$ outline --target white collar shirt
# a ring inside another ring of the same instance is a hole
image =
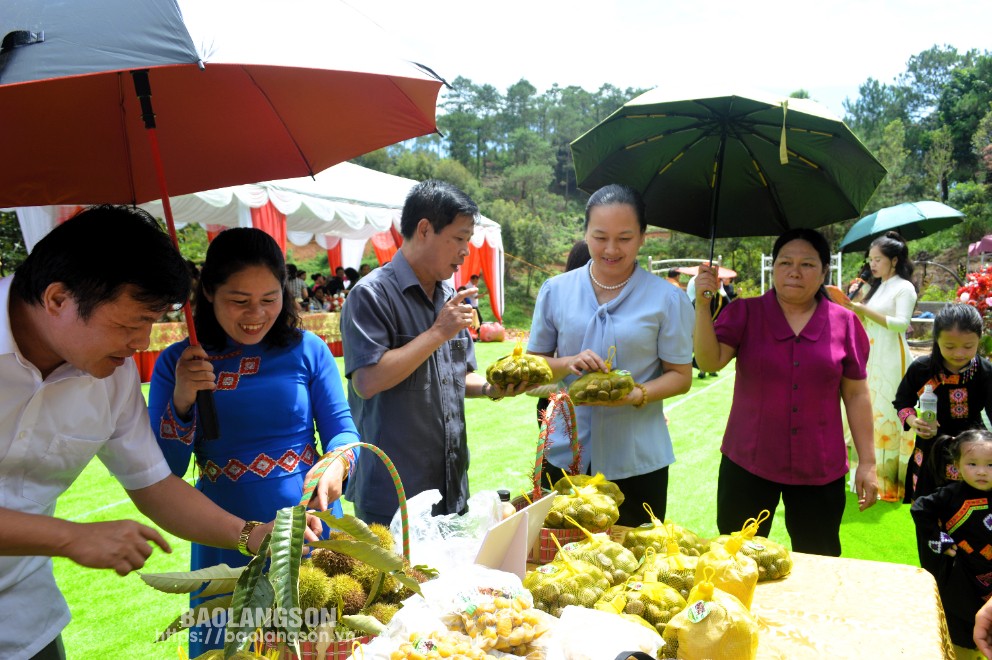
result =
[[[100,380],[68,364],[61,365],[46,378],[21,354],[12,335],[9,312],[11,277],[0,279],[0,404],[0,507],[31,514],[53,516],[57,498],[70,486],[94,456],[98,456],[125,489],[134,490],[153,485],[171,473],[152,433],[135,363],[130,359],[109,377]],[[70,619],[68,608],[54,581],[51,558],[41,556],[0,556],[0,608],[5,619],[0,629],[0,658],[30,658],[56,638]]]

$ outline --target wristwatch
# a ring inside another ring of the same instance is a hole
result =
[[[251,557],[256,555],[250,551],[247,546],[250,535],[254,528],[263,523],[256,521],[247,521],[242,529],[238,539],[237,549],[242,554]]]

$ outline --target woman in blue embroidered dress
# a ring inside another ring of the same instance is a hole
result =
[[[588,265],[553,277],[541,287],[535,306],[528,348],[529,352],[546,356],[555,378],[570,384],[581,374],[604,370],[611,346],[617,351],[611,367],[629,371],[638,385],[627,397],[604,405],[576,407],[576,424],[583,451],[583,470],[591,469],[616,482],[625,496],[617,524],[634,527],[647,521],[641,504],[648,503],[657,517],[664,520],[667,501],[668,467],[675,460],[661,400],[687,391],[691,385],[693,310],[684,291],[637,266],[637,252],[645,240],[646,224],[644,202],[638,193],[629,187],[613,184],[600,189],[591,196],[586,206],[585,237],[591,257]],[[569,444],[561,428],[554,428],[548,462],[563,469],[571,463]]]
[[[314,433],[315,422],[324,453],[359,439],[343,389],[337,366],[326,344],[314,334],[300,329],[293,301],[286,293],[287,272],[282,253],[273,239],[259,229],[237,228],[222,232],[209,246],[197,291],[193,318],[201,346],[190,346],[187,339],[165,349],[156,362],[149,394],[150,421],[174,474],[184,476],[193,455],[200,475],[196,487],[226,510],[247,520],[271,520],[279,509],[298,504],[308,473],[320,456]],[[342,515],[338,497],[358,455],[350,450],[324,473],[309,506]],[[199,430],[196,392],[213,389],[222,437],[204,441]],[[223,563],[243,567],[249,559],[236,552],[192,544],[191,570]],[[223,645],[223,626],[205,626],[190,631],[190,657]]]

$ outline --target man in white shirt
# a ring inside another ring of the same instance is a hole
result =
[[[271,528],[231,516],[169,470],[152,433],[132,354],[148,347],[152,322],[188,295],[189,277],[183,260],[153,219],[141,210],[105,206],[88,209],[46,235],[13,276],[0,279],[0,499],[0,608],[4,620],[0,628],[0,659],[65,658],[60,635],[71,616],[53,578],[51,556],[64,556],[85,567],[113,569],[122,576],[141,567],[156,545],[169,553],[170,547],[157,530],[130,520],[77,523],[53,517],[56,501],[95,455],[115,475],[139,510],[169,532],[200,543],[251,552]]]

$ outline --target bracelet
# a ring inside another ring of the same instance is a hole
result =
[[[647,388],[642,384],[638,383],[634,383],[635,387],[641,390],[642,398],[640,402],[632,405],[635,408],[640,408],[648,403],[648,395]]]
[[[250,535],[254,528],[263,523],[256,521],[247,521],[242,529],[238,539],[237,550],[243,555],[251,557],[255,556],[255,554],[249,550],[247,546]]]
[[[492,401],[498,401],[502,400],[503,396],[495,397],[492,396],[491,392],[493,388],[491,384],[487,383],[484,387],[483,392],[484,396],[488,397]]]

